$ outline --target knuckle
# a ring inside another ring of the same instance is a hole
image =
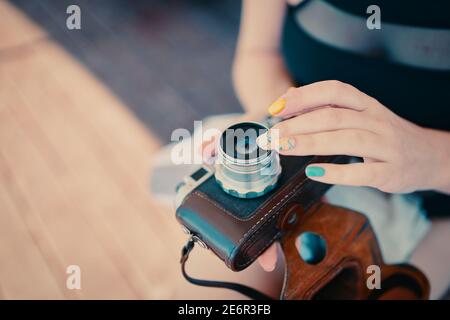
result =
[[[334,100],[338,100],[341,96],[345,94],[345,92],[350,88],[354,88],[350,85],[345,83],[338,80],[328,80],[326,85],[329,92],[330,98],[330,103],[333,103]]]
[[[301,146],[300,150],[305,154],[310,154],[314,153],[315,147],[317,144],[313,135],[305,135],[300,139],[301,141]]]
[[[287,91],[286,94],[289,95],[297,93],[299,88],[294,87],[290,87]]]
[[[329,90],[331,96],[334,97],[338,96],[340,94],[341,88],[341,82],[337,80],[330,80],[326,82],[327,90]]]
[[[355,88],[351,85],[347,83],[337,80],[328,80],[326,84],[327,86],[333,90],[333,92],[338,93],[343,91],[344,90],[349,89],[353,89]]]
[[[393,179],[392,177],[395,176],[398,178],[398,175],[393,175],[392,170],[388,168],[383,168],[383,170],[377,170],[377,176],[374,180],[374,181],[373,187],[375,187],[381,191],[388,193],[391,193],[396,192],[398,183],[398,179]]]
[[[393,125],[389,122],[379,120],[380,122],[380,126],[383,131],[383,134],[390,139],[394,139],[396,136],[396,131]]]
[[[374,128],[379,132],[387,136],[391,136],[392,132],[392,128],[384,119],[378,118],[374,118],[373,121]]]
[[[301,93],[303,89],[302,87],[297,88],[295,87],[290,87],[286,92],[284,96],[285,100],[286,99],[292,103],[298,104],[301,96]]]
[[[326,108],[328,109],[324,109],[322,117],[324,124],[328,126],[335,126],[341,124],[343,119],[342,114],[339,112],[334,108]]]
[[[407,162],[407,157],[406,159],[405,154],[407,154],[407,150],[404,150],[404,146],[400,141],[396,139],[391,139],[393,140],[388,140],[385,147],[386,152],[390,158],[392,162],[398,165],[402,166],[406,166]]]
[[[377,181],[378,177],[374,170],[367,170],[366,173],[367,184],[370,186],[375,186],[377,185]]]
[[[377,188],[381,190],[381,189],[386,183],[387,182],[385,178],[381,173],[379,170],[369,170],[368,178],[369,180],[369,185]]]
[[[401,166],[405,165],[406,160],[404,156],[404,152],[402,150],[402,145],[398,143],[391,143],[389,147],[386,148],[387,151],[390,152],[392,163],[394,163]]]
[[[394,193],[398,190],[397,185],[399,183],[395,183],[393,179],[385,179],[385,180],[374,186],[376,187],[381,191],[388,193]]]
[[[329,86],[333,88],[337,88],[338,89],[345,85],[345,83],[341,81],[337,80],[328,80],[327,79],[326,84]]]
[[[393,193],[394,191],[394,189],[391,184],[387,183],[384,184],[379,186],[377,186],[375,185],[376,188],[383,192],[388,193]]]
[[[349,142],[353,145],[356,146],[360,146],[367,142],[366,136],[360,131],[356,130],[352,130],[347,132],[346,137],[347,142]]]
[[[381,107],[379,106],[383,106],[379,100],[371,96],[367,95],[368,99],[370,102],[370,106],[372,106],[376,108]]]

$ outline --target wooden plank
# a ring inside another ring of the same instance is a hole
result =
[[[9,88],[2,82],[0,105],[0,160],[2,191],[2,196],[3,200],[0,204],[0,212],[5,215],[8,214],[8,201],[12,202],[16,209],[16,214],[22,219],[22,223],[27,229],[40,253],[46,261],[61,289],[65,282],[63,275],[64,264],[61,260],[61,257],[56,253],[55,244],[49,236],[44,223],[24,195],[19,186],[19,182],[14,178],[13,173],[16,169],[15,164],[11,165],[14,169],[4,161],[3,152],[13,155],[12,150],[8,148],[9,144],[15,144],[23,146],[22,142],[17,136],[18,133],[11,117],[7,115],[6,102],[4,92]],[[31,291],[36,289],[33,284],[34,277],[28,277],[33,273],[26,273],[21,276],[28,280],[29,288],[23,292],[25,298]],[[19,266],[20,252],[9,261]],[[23,153],[22,156],[13,159],[22,162],[27,160],[22,158],[28,157],[28,153]],[[41,187],[33,184],[29,186],[29,193],[33,193],[33,190]],[[6,279],[9,275],[0,273],[0,279]],[[4,228],[11,228],[11,225],[5,225]],[[7,258],[2,255],[1,258],[2,261]],[[71,294],[76,297],[78,293]],[[20,165],[16,170],[21,170]],[[29,267],[34,268],[33,263]]]
[[[19,46],[32,43],[46,38],[47,36],[46,32],[26,17],[27,16],[18,10],[12,5],[5,0],[0,0],[0,54],[1,50],[17,48]]]
[[[30,230],[37,233],[38,245],[42,247],[41,251],[46,253],[45,257],[49,262],[57,282],[65,285],[66,275],[66,267],[72,264],[80,265],[83,273],[83,288],[81,293],[84,297],[91,298],[102,296],[106,298],[116,298],[124,295],[134,297],[133,292],[106,254],[86,221],[78,216],[79,212],[68,204],[61,190],[49,171],[47,164],[15,121],[12,116],[6,116],[3,110],[0,122],[0,138],[2,142],[0,146],[1,166],[10,172],[11,176],[6,185],[9,190],[9,195],[16,205],[20,205],[20,215]],[[74,298],[78,296],[79,292],[66,290],[66,295]],[[50,255],[49,252],[55,252],[47,248],[55,246],[58,256]],[[26,210],[25,204],[29,204],[30,210]],[[33,279],[28,279],[31,287]],[[110,279],[115,279],[113,284]],[[40,289],[33,287],[35,291]]]
[[[1,277],[0,286],[0,299],[60,299],[65,297],[62,290],[62,284],[58,285],[55,278],[42,255],[35,241],[20,217],[21,216],[5,189],[5,183],[0,184],[0,202],[1,206],[0,223],[0,273]],[[1,180],[4,181],[5,172],[1,172]],[[5,170],[4,166],[0,166],[1,171]],[[39,287],[39,291],[34,289]]]

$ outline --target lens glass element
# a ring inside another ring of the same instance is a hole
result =
[[[260,124],[251,122],[245,122],[243,123],[239,123],[232,126],[225,130],[222,134],[220,142],[221,147],[225,154],[232,159],[241,160],[251,160],[259,158],[262,155],[266,155],[267,151],[262,149],[257,145],[256,140],[258,136],[266,132],[267,128]]]

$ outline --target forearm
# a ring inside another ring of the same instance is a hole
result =
[[[284,0],[244,0],[242,9],[240,30],[233,67],[233,82],[236,93],[247,113],[258,115],[266,114],[268,105],[291,86],[292,82],[286,69],[279,51],[280,39],[286,4]]]

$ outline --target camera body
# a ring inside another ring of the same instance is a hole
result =
[[[177,190],[176,205],[176,217],[186,231],[192,235],[200,245],[213,251],[231,270],[238,271],[245,269],[266,249],[283,234],[293,213],[301,214],[307,211],[309,207],[319,200],[328,189],[329,185],[313,181],[307,178],[304,172],[308,164],[321,162],[336,163],[348,163],[349,157],[342,156],[300,157],[280,155],[280,162],[282,169],[276,187],[261,196],[254,198],[240,198],[225,192],[217,182],[214,175],[215,168],[207,165],[200,167],[189,176],[185,178],[185,183]]]

